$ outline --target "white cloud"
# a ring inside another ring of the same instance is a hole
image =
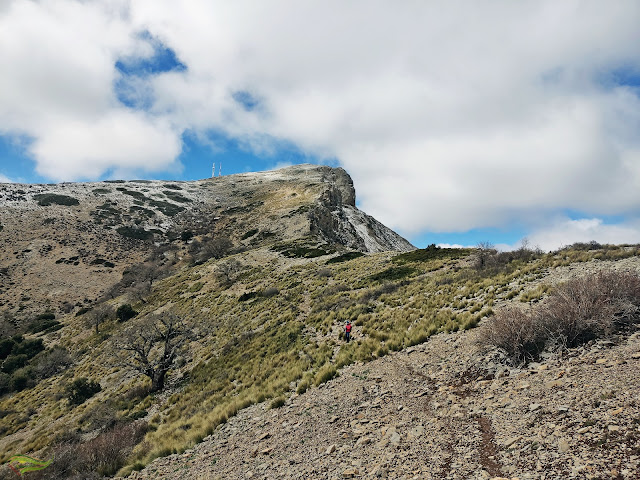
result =
[[[8,177],[6,175],[0,174],[0,183],[14,183],[13,180],[12,180]]]
[[[593,241],[603,244],[640,244],[640,219],[629,219],[620,223],[606,223],[602,218],[585,218],[575,219],[559,218],[549,224],[535,230],[527,237],[530,247],[538,247],[545,251],[552,251],[577,242],[587,243]],[[513,250],[521,245],[509,246],[502,244],[500,250]]]
[[[221,131],[252,148],[269,152],[269,139],[292,142],[304,152],[338,159],[354,178],[361,207],[381,221],[408,234],[423,231],[464,231],[474,228],[502,227],[516,221],[525,226],[572,235],[574,230],[548,223],[561,211],[576,210],[590,216],[622,215],[640,208],[640,102],[637,88],[612,84],[609,74],[617,68],[640,71],[640,3],[631,0],[615,2],[532,2],[482,1],[460,5],[454,2],[413,2],[400,5],[388,1],[322,2],[277,1],[240,3],[197,1],[179,4],[166,0],[76,2],[71,0],[38,3],[16,0],[0,12],[0,60],[12,74],[0,76],[0,131],[18,131],[36,138],[32,151],[41,174],[58,178],[91,177],[113,168],[166,169],[178,153],[180,135],[185,129],[200,134],[210,129]],[[150,55],[149,45],[138,33],[145,31],[173,50],[187,69],[132,81],[132,95],[143,95],[152,102],[148,112],[125,112],[113,92],[116,59]],[[250,112],[232,98],[235,92],[246,91],[261,102]]]

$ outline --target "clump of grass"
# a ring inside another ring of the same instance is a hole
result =
[[[334,378],[337,374],[337,369],[335,365],[327,364],[320,369],[316,375],[313,383],[317,386],[330,380]]]
[[[538,301],[546,294],[550,291],[550,285],[542,284],[533,289],[523,292],[520,297],[519,300],[524,303],[530,303]]]

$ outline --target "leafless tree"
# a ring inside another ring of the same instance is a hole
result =
[[[167,373],[172,367],[186,345],[193,337],[191,331],[182,319],[171,313],[164,313],[159,315],[150,315],[136,326],[129,329],[119,343],[118,348],[127,355],[123,362],[125,366],[134,369],[150,378],[152,383],[151,392],[163,390]]]
[[[477,246],[476,260],[476,264],[479,269],[483,269],[487,265],[487,261],[490,256],[496,253],[496,251],[493,244],[486,242],[479,242]]]
[[[244,267],[238,260],[234,259],[229,259],[222,262],[217,265],[217,269],[221,282],[226,285],[232,285],[236,281],[238,274],[242,271]]]
[[[86,321],[89,327],[95,327],[95,333],[98,334],[99,332],[99,325],[115,317],[115,312],[112,306],[107,304],[101,304],[90,310],[86,315]]]

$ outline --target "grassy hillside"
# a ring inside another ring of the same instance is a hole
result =
[[[586,248],[579,246],[546,255],[525,250],[505,254],[465,249],[441,249],[433,247],[403,254],[385,253],[363,255],[341,251],[309,239],[261,247],[197,265],[185,266],[176,274],[155,282],[150,293],[132,305],[138,315],[124,322],[107,315],[96,332],[88,318],[91,312],[58,318],[61,327],[25,334],[22,342],[42,342],[42,347],[9,377],[24,376],[26,381],[0,399],[2,462],[12,455],[30,453],[49,458],[55,450],[58,460],[71,450],[78,456],[79,448],[100,450],[113,436],[135,427],[135,433],[125,434],[131,441],[128,448],[87,464],[83,468],[109,475],[141,468],[153,458],[186,450],[247,405],[268,400],[277,408],[285,396],[302,392],[339,374],[339,368],[354,362],[364,362],[425,341],[434,333],[472,328],[506,299],[535,304],[553,288],[544,278],[549,269],[577,262],[613,260],[639,255],[638,246]],[[121,348],[128,338],[148,327],[149,316],[170,314],[183,321],[189,333],[185,347],[170,372],[164,390],[150,393],[150,380],[130,367],[132,353]],[[82,378],[99,383],[100,391],[90,392],[78,402],[71,400],[75,381]],[[345,320],[354,322],[354,341],[346,345],[341,336]],[[126,288],[123,296],[105,302],[114,308],[131,301]],[[42,374],[42,364],[61,366]]]

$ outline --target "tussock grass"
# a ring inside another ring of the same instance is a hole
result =
[[[193,324],[195,337],[186,362],[168,375],[173,392],[165,402],[151,395],[126,395],[127,391],[144,386],[131,372],[110,362],[113,346],[126,325],[111,321],[101,324],[101,334],[96,336],[81,318],[61,319],[65,328],[44,335],[45,340],[54,337],[74,355],[77,364],[27,390],[0,399],[0,410],[6,411],[7,434],[28,426],[39,433],[4,450],[8,456],[27,447],[34,451],[45,446],[54,429],[67,428],[88,431],[93,408],[112,399],[114,419],[135,418],[157,403],[158,411],[150,421],[147,433],[126,461],[121,473],[138,469],[156,457],[181,452],[214,432],[216,428],[250,405],[263,402],[275,407],[293,390],[300,394],[333,378],[341,368],[354,362],[365,362],[428,340],[431,335],[475,327],[484,318],[493,315],[494,302],[508,298],[534,302],[549,294],[543,285],[531,290],[526,287],[530,281],[539,279],[545,269],[601,257],[617,259],[639,254],[637,247],[590,250],[565,250],[551,254],[516,257],[495,268],[476,268],[469,251],[442,252],[438,249],[400,257],[391,253],[347,256],[330,264],[331,275],[318,274],[327,268],[325,258],[305,249],[318,246],[306,242],[289,244],[292,260],[264,249],[266,261],[256,260],[261,251],[241,253],[223,260],[212,259],[155,282],[152,293],[134,306],[141,316],[165,308]],[[100,379],[104,390],[79,407],[70,408],[64,398],[64,385],[81,376]],[[221,279],[218,266],[230,259],[240,262],[242,269],[232,284]],[[346,319],[355,323],[354,341],[346,345],[340,338]],[[41,405],[37,416],[25,415],[33,405]],[[256,293],[241,302],[244,292]],[[121,298],[112,300],[116,305],[124,302]],[[130,325],[138,321],[138,316],[126,323]]]

